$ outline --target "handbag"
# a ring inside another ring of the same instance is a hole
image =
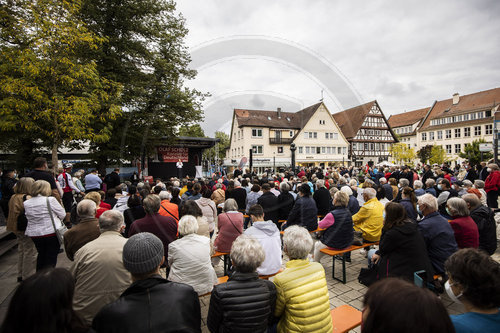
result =
[[[355,245],[359,246],[363,245],[363,242],[362,231],[354,231],[352,245]]]
[[[372,284],[377,281],[377,276],[378,274],[377,269],[377,265],[374,265],[370,268],[361,268],[358,278],[359,283],[360,283],[368,287]]]
[[[25,214],[25,210],[23,209],[21,213],[18,215],[17,220],[17,224],[16,226],[18,231],[22,231],[24,232],[26,230],[28,222],[27,218]],[[23,198],[23,202],[27,200],[26,199],[27,195],[24,195]]]
[[[57,237],[59,241],[60,245],[64,246],[64,233],[69,230],[67,228],[61,221],[62,226],[60,228],[56,228],[54,220],[50,203],[49,198],[48,196],[46,199],[49,215],[51,219],[52,224]]]

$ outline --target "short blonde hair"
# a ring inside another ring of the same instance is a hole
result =
[[[31,195],[34,197],[39,195],[46,196],[50,196],[52,191],[51,192],[51,188],[50,183],[44,180],[38,180],[33,183],[31,190]]]
[[[15,184],[14,188],[14,192],[17,194],[31,194],[32,192],[32,187],[35,181],[33,178],[29,177],[23,177]]]
[[[101,202],[101,197],[99,193],[94,191],[92,191],[85,195],[84,199],[87,199],[92,201],[96,203],[96,205],[99,205]]]
[[[335,201],[343,207],[347,207],[349,202],[349,197],[346,193],[342,191],[338,191],[335,195],[334,197],[334,201]]]
[[[178,231],[180,236],[185,236],[191,234],[197,233],[198,229],[198,223],[197,218],[191,215],[185,215],[179,220],[178,227]]]

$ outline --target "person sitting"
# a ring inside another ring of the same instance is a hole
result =
[[[484,189],[485,184],[483,180],[479,180],[479,179],[474,181],[474,187],[480,192],[481,196],[480,200],[481,200],[482,205],[487,206],[487,194]]]
[[[479,235],[478,228],[473,219],[469,216],[470,214],[467,204],[462,198],[452,198],[447,201],[446,209],[447,213],[452,218],[449,222],[454,231],[456,241],[459,249],[468,247],[477,248],[479,247]]]
[[[393,200],[393,190],[390,184],[388,184],[387,179],[384,177],[383,177],[379,179],[380,186],[381,198],[379,199],[385,198],[390,201]]]
[[[393,202],[389,202],[385,208],[385,216],[383,229],[378,250],[370,250],[368,253],[369,264],[377,264],[377,276],[379,279],[391,276],[413,281],[414,273],[421,270],[426,270],[428,281],[433,281],[433,271],[431,263],[427,254],[425,242],[416,225],[412,220],[407,217],[405,208],[400,204]]]
[[[438,188],[441,192],[437,198],[439,210],[440,214],[447,218],[450,217],[446,209],[446,204],[449,198],[458,197],[458,192],[454,189],[450,187],[450,182],[446,179],[441,179],[438,185]]]
[[[231,250],[231,259],[234,270],[226,283],[215,286],[211,294],[207,320],[207,326],[210,332],[266,332],[274,317],[276,298],[276,288],[271,281],[258,278],[257,267],[262,266],[266,256],[264,250],[259,242],[251,236],[241,235],[233,242]],[[273,222],[268,222],[275,227]]]
[[[234,183],[234,189],[230,192],[230,196],[226,195],[226,199],[233,198],[236,202],[239,208],[240,212],[244,212],[246,205],[246,201],[247,193],[245,189],[241,187],[241,183],[237,180],[235,180]]]
[[[224,212],[218,216],[218,233],[216,238],[214,242],[214,248],[216,251],[229,253],[233,242],[237,237],[243,233],[243,214],[238,211],[238,206],[235,200],[231,198],[226,200],[224,204]]]
[[[319,241],[315,242],[314,253],[314,261],[319,262],[324,255],[320,250],[327,247],[334,249],[343,249],[348,247],[352,244],[353,238],[353,225],[352,216],[347,207],[348,206],[349,198],[347,194],[343,191],[340,191],[335,194],[333,202],[334,206],[334,210],[329,213],[319,222],[318,227],[321,229],[326,229],[323,233]]]
[[[286,269],[274,277],[274,282],[277,292],[275,315],[279,320],[277,327],[277,332],[320,332],[331,333],[333,328],[330,310],[329,294],[325,276],[325,271],[322,265],[308,260],[308,255],[313,245],[313,240],[307,229],[297,225],[293,225],[286,229],[283,239],[284,251],[290,260],[286,264]]]
[[[257,269],[257,273],[260,275],[268,275],[275,274],[281,268],[282,262],[281,240],[279,230],[273,222],[269,220],[265,222],[263,208],[258,204],[251,207],[248,213],[252,221],[253,225],[245,230],[244,234],[254,237],[258,241],[259,241],[265,253],[265,258],[261,264]]]
[[[268,183],[264,183],[261,188],[263,193],[258,199],[257,203],[263,207],[264,211],[264,220],[272,220],[278,227],[279,213],[279,208],[278,199],[270,190],[272,189]]]
[[[225,191],[224,191],[222,182],[217,182],[214,186],[215,190],[213,192],[211,196],[211,198],[217,206],[225,201]]]
[[[349,196],[349,199],[348,208],[351,213],[351,215],[358,213],[360,208],[358,200],[356,198],[353,193],[352,189],[348,186],[344,186],[340,188],[340,192],[341,191],[345,193]]]
[[[407,215],[407,217],[411,219],[412,221],[416,222],[417,218],[417,212],[416,207],[417,199],[413,190],[411,187],[404,187],[401,192],[401,199],[398,203],[402,204],[406,211]]]
[[[424,189],[423,190],[423,185],[422,181],[419,180],[415,180],[414,183],[414,192],[417,198],[425,194],[426,193]]]
[[[279,196],[278,197],[278,202],[279,208],[278,210],[279,220],[286,220],[288,217],[289,212],[291,211],[294,205],[295,201],[295,199],[291,192],[290,194],[291,186],[286,182],[282,182],[280,185],[281,192]]]
[[[60,268],[51,268],[40,271],[24,280],[15,291],[10,302],[3,322],[0,328],[0,332],[7,333],[65,332],[82,333],[87,332],[88,328],[83,321],[73,309],[73,299],[75,284],[72,276],[66,269]]]
[[[426,194],[418,198],[418,204],[417,208],[424,217],[418,224],[418,227],[425,241],[428,255],[432,265],[436,274],[444,274],[444,263],[448,257],[452,255],[458,249],[453,230],[449,222],[442,216],[438,212],[437,198],[430,194]]]
[[[172,216],[163,216],[158,213],[160,206],[161,200],[158,195],[150,194],[143,201],[143,205],[146,216],[133,222],[128,233],[129,237],[135,234],[143,232],[148,232],[153,234],[162,240],[165,253],[164,252],[165,257],[168,257],[168,245],[177,238],[177,222]]]
[[[288,216],[287,221],[282,227],[283,230],[293,225],[299,225],[305,227],[307,230],[312,231],[316,230],[318,226],[317,207],[315,201],[310,197],[311,193],[311,187],[306,183],[304,183],[299,186],[299,197],[296,201],[293,207]]]
[[[194,216],[197,220],[198,224],[197,233],[199,235],[204,236],[210,239],[210,235],[209,226],[208,222],[204,216],[202,210],[196,202],[192,200],[188,200],[182,204],[180,211],[180,216],[189,215]]]
[[[212,192],[207,188],[201,190],[202,197],[196,200],[195,201],[201,209],[203,215],[208,223],[209,229],[210,239],[214,233],[215,229],[215,223],[217,219],[217,208],[214,202],[210,198]]]
[[[123,215],[118,211],[114,210],[110,210],[103,213],[99,219],[99,226],[101,234],[98,238],[88,243],[78,250],[74,257],[74,261],[70,267],[70,271],[73,275],[76,285],[75,290],[74,307],[76,312],[90,325],[95,314],[105,305],[117,299],[122,293],[131,283],[130,274],[123,266],[122,257],[123,247],[127,240],[120,234],[124,228]]]
[[[470,216],[474,221],[478,227],[479,239],[479,248],[491,255],[497,250],[496,223],[493,211],[487,207],[481,204],[481,202],[475,194],[465,194],[462,198],[466,202],[470,212]]]
[[[75,253],[82,247],[89,242],[92,241],[100,236],[99,224],[96,215],[96,205],[94,201],[88,199],[84,199],[77,204],[77,212],[80,222],[64,233],[64,246],[66,254],[69,260],[73,261]],[[88,195],[93,194],[98,192],[90,192]]]
[[[171,202],[172,197],[171,193],[165,190],[162,190],[159,194],[161,201],[160,207],[159,214],[163,216],[168,216],[173,217],[177,222],[179,219],[179,208],[177,204]]]
[[[118,332],[129,333],[142,332],[146,331],[151,332],[200,332],[201,322],[201,315],[198,295],[191,286],[183,283],[170,282],[160,276],[160,267],[165,260],[162,240],[152,234],[145,232],[131,236],[123,248],[123,265],[132,276],[132,283],[117,300],[103,307],[97,314],[92,323],[92,329],[99,333]]]
[[[330,210],[329,211],[330,206],[331,198],[329,191],[325,188],[325,183],[323,179],[320,179],[316,181],[316,190],[314,193],[313,198],[316,204],[317,210],[317,214],[323,216],[327,214]]]
[[[460,250],[454,254],[446,261],[445,266],[449,279],[445,285],[445,289],[448,296],[455,302],[464,304],[466,313],[458,315],[452,315],[451,317],[456,333],[500,332],[500,264],[491,258],[484,252],[474,249],[469,248]]]
[[[96,204],[96,211],[95,218],[97,218],[98,219],[103,212],[112,209],[110,205],[102,201],[101,191],[94,191],[86,194],[84,198],[87,199],[94,201]]]
[[[453,325],[449,317],[446,309],[442,301],[428,289],[420,288],[413,284],[404,280],[396,278],[387,278],[376,282],[370,286],[364,297],[361,329],[361,333],[384,332],[399,332],[412,333],[429,332],[454,333]]]
[[[425,185],[426,186],[425,193],[428,193],[432,195],[437,198],[437,192],[435,188],[435,184],[436,184],[435,180],[431,178],[430,178],[426,180]]]
[[[180,238],[169,244],[168,255],[168,263],[170,270],[168,280],[187,284],[193,287],[196,292],[201,295],[211,292],[218,280],[214,269],[211,264],[210,255],[210,238],[197,234],[198,228],[198,221],[194,216],[188,215],[184,215],[179,221],[179,234]],[[194,205],[198,206],[193,202]]]
[[[379,241],[383,225],[383,217],[384,207],[376,198],[376,190],[372,188],[365,188],[362,195],[365,202],[359,211],[359,212],[352,216],[355,231],[362,231],[363,240],[370,242],[374,242]]]

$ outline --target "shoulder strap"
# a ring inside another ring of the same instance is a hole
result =
[[[229,215],[227,212],[226,215],[233,226],[238,232],[239,233],[241,234],[242,233],[235,225],[229,216]]]
[[[49,214],[54,230],[55,233],[57,233],[53,216],[51,206],[49,201],[49,197],[47,197],[46,200],[48,210]]]
[[[178,221],[178,218],[173,215],[168,209],[161,204],[160,204],[162,208],[176,220]]]

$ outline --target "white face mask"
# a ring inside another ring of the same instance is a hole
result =
[[[462,293],[458,294],[460,295],[455,295],[452,289],[451,290],[451,285],[448,280],[445,284],[445,289],[447,294],[453,302],[460,303],[461,303],[459,299],[458,298],[462,296]]]
[[[487,172],[491,173],[490,172],[492,171],[491,168],[487,168]]]

